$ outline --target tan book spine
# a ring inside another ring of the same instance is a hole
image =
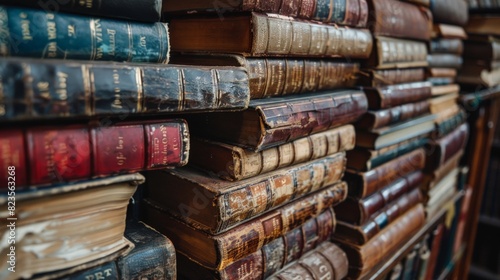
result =
[[[389,37],[377,36],[375,46],[376,50],[372,52],[371,61],[368,62],[369,65],[378,69],[398,68],[421,67],[428,66],[427,57],[427,45],[423,42],[390,38]]]

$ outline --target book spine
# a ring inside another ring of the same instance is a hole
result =
[[[291,230],[303,224],[310,218],[317,217],[320,213],[344,200],[346,196],[347,184],[342,182],[299,200],[282,208],[250,221],[237,228],[220,235],[214,236],[214,241],[219,254],[217,269],[223,269],[233,262],[245,257],[249,254],[257,251],[265,245],[278,238],[286,232]]]
[[[410,68],[408,69],[395,69],[377,70],[373,70],[365,75],[361,75],[360,80],[363,85],[375,87],[380,86],[384,86],[397,84],[418,82],[425,79],[425,68]]]
[[[410,39],[429,40],[431,36],[432,26],[432,15],[428,9],[412,4],[399,1],[387,0],[369,0],[368,2],[371,10],[370,17],[370,22],[372,22],[370,30],[376,35],[386,36]]]
[[[408,142],[402,145],[398,144],[397,148],[392,149],[388,151],[387,152],[387,153],[380,154],[376,157],[370,160],[370,161],[372,168],[378,167],[379,166],[387,162],[396,158],[412,151],[423,146],[427,143],[427,139],[423,138],[425,139],[416,139],[418,140]]]
[[[418,82],[416,83],[402,84],[377,88],[367,88],[365,89],[370,109],[385,109],[400,105],[416,102],[430,98],[432,95],[432,88],[430,82]]]
[[[387,109],[383,110],[373,111],[368,111],[368,113],[362,116],[362,118],[355,124],[359,128],[366,129],[368,130],[380,128],[392,124],[399,122],[405,121],[430,112],[430,105],[428,100],[418,102],[414,103],[405,104]]]
[[[464,49],[464,45],[462,40],[460,39],[456,39],[441,38],[437,39],[434,39],[430,42],[429,53],[435,54],[436,53],[444,53],[460,55],[463,53]]]
[[[439,253],[441,248],[441,242],[443,238],[445,227],[444,223],[439,223],[436,227],[432,232],[432,238],[430,248],[431,253],[429,258],[427,271],[424,279],[429,280],[435,279],[433,278],[435,270],[438,260]]]
[[[429,54],[427,58],[428,62],[428,66],[434,68],[452,68],[457,69],[461,67],[463,62],[463,58],[459,55],[451,54]]]
[[[463,123],[464,123],[467,117],[465,112],[461,109],[457,114],[441,122],[436,125],[436,129],[432,136],[434,140],[435,139],[438,139],[443,137],[449,134],[450,133]]]
[[[416,41],[389,38],[387,37],[377,36],[376,39],[375,49],[372,53],[371,59],[367,62],[366,66],[370,67],[374,67],[378,69],[417,67],[424,67],[428,65],[427,58],[427,47],[425,43]]]
[[[101,115],[113,115],[126,116],[139,113],[161,113],[196,110],[229,109],[244,108],[248,106],[249,99],[248,78],[244,69],[201,69],[163,65],[144,65],[139,67],[131,65],[111,64],[79,64],[70,62],[12,58],[0,60],[1,85],[4,90],[0,99],[0,108],[6,108],[0,114],[0,119],[14,120],[19,119],[62,118]]]
[[[36,8],[40,8],[47,12],[55,13],[62,12],[66,12],[97,16],[123,18],[136,21],[153,22],[160,22],[161,14],[162,1],[158,0],[147,0],[139,2],[133,1],[120,1],[120,2],[96,0],[76,1],[38,1],[38,2],[22,0],[7,0],[2,2],[9,5],[19,5]]]
[[[229,265],[219,273],[222,279],[266,279],[277,272],[289,263],[298,259],[321,243],[330,239],[330,237],[334,230],[336,222],[333,210],[330,208],[317,217],[307,221],[304,225],[288,232],[282,237],[275,240],[265,245],[258,251],[248,256]],[[262,263],[262,265],[251,265],[254,263]],[[309,229],[313,229],[311,233]],[[248,269],[251,267],[255,269]]]
[[[50,58],[90,60],[168,63],[169,51],[168,29],[166,24],[158,22],[153,24],[134,22],[127,22],[103,18],[95,18],[61,13],[57,13],[21,8],[0,6],[0,17],[4,19],[0,25],[0,56],[19,56],[39,58]]]
[[[466,143],[468,138],[469,132],[468,124],[464,123],[453,131],[444,137],[436,141],[429,143],[427,148],[429,152],[427,157],[426,164],[426,170],[434,170],[447,161],[451,158],[462,149],[463,149]]]
[[[441,0],[439,1],[431,0],[431,10],[433,14],[435,22],[443,23],[461,26],[465,26],[467,22],[469,17],[468,12],[467,2],[463,0],[458,1],[452,0]]]
[[[21,187],[27,185],[29,170],[27,170],[28,165],[26,163],[26,147],[24,135],[22,131],[14,130],[5,130],[0,135],[0,170],[4,170],[0,174],[0,191],[8,191],[12,192]]]
[[[350,29],[312,23],[308,23],[299,21],[256,14],[253,14],[252,20],[254,27],[252,55],[267,55],[322,56],[336,57],[365,58],[369,56],[372,46],[372,39],[369,31],[362,29]]]

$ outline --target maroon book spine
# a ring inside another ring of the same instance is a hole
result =
[[[18,186],[22,186],[27,184],[27,170],[25,150],[25,139],[22,132],[13,130],[14,131],[6,131],[0,135],[0,191],[7,190],[13,191]]]

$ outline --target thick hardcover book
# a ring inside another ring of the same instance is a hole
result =
[[[18,173],[19,179],[15,185],[19,188],[29,185],[41,185],[66,182],[121,173],[129,173],[138,171],[169,168],[186,165],[189,154],[189,133],[186,122],[182,120],[160,120],[139,122],[126,123],[110,126],[76,125],[72,126],[39,126],[10,131],[3,131],[0,135],[0,142],[7,144],[0,146],[2,161],[13,164],[23,162],[27,165],[15,167],[29,171],[22,173]],[[21,150],[16,147],[24,142],[26,147]],[[4,176],[0,175],[0,179],[4,182]],[[26,158],[20,160],[21,155]],[[27,176],[22,179],[21,175]]]
[[[304,279],[343,279],[347,276],[349,267],[346,253],[339,247],[333,243],[329,242],[324,242],[315,249],[277,273],[268,279],[275,280]]]
[[[351,29],[316,23],[270,14],[249,13],[247,14],[228,14],[222,21],[218,15],[199,16],[193,15],[186,17],[172,19],[169,26],[172,50],[184,52],[206,52],[237,53],[252,56],[299,56],[332,57],[367,58],[371,52],[372,44],[372,38],[370,32],[364,29]]]
[[[465,29],[467,33],[477,34],[490,35],[500,36],[500,30],[497,28],[500,24],[500,16],[492,14],[488,15],[480,14],[482,15],[471,15]]]
[[[0,249],[7,254],[13,250],[17,261],[15,265],[15,274],[7,268],[12,267],[7,260],[0,265],[0,279],[11,279],[30,278],[35,274],[63,272],[57,275],[62,276],[76,271],[73,270],[86,268],[88,264],[99,265],[128,252],[133,246],[124,236],[127,205],[138,185],[144,182],[144,176],[135,173],[102,179],[97,179],[59,186],[53,186],[43,189],[15,190],[15,204],[6,191],[0,197],[0,205],[4,206],[4,210],[0,211],[0,216],[5,222],[1,233],[6,240],[0,244]],[[9,229],[6,224],[15,225]],[[13,238],[12,232],[18,233]],[[7,208],[15,206],[15,210]],[[15,173],[10,175],[15,178]]]
[[[371,87],[375,87],[391,85],[398,84],[419,82],[420,81],[425,80],[425,68],[409,68],[405,69],[397,69],[375,70],[371,70],[360,72],[358,80],[361,85]]]
[[[409,153],[388,162],[376,168],[366,172],[358,172],[347,170],[344,179],[349,183],[349,196],[357,198],[364,198],[378,191],[402,177],[415,171],[423,169],[425,164],[425,152],[423,148],[420,148]]]
[[[463,60],[461,56],[460,55],[452,54],[444,54],[440,53],[438,54],[429,54],[427,58],[429,67],[434,68],[452,68],[457,69],[462,67]]]
[[[0,6],[0,16],[2,20],[0,24],[0,56],[18,56],[53,59],[55,58],[66,59],[114,61],[167,63],[169,58],[169,31],[167,25],[161,22],[149,23],[130,22],[110,19],[89,17],[70,14],[50,12],[23,8]]]
[[[249,100],[248,75],[243,68],[231,67],[199,67],[153,64],[135,64],[94,62],[83,64],[79,62],[12,58],[0,60],[0,85],[3,89],[0,99],[0,120],[21,120],[47,118],[61,118],[97,116],[127,116],[131,114],[146,114],[169,113],[183,111],[237,110],[247,108]]]
[[[255,151],[260,151],[270,147],[277,146],[309,135],[354,122],[367,111],[368,104],[365,94],[359,90],[345,90],[341,91],[333,91],[296,96],[251,100],[249,108],[243,112],[199,114],[187,116],[192,134],[201,138],[210,139],[232,144]]]
[[[225,54],[190,54],[172,55],[171,63],[195,65],[220,65],[238,67],[243,67],[247,70],[249,77],[249,83],[251,99],[257,99],[262,98],[313,92],[338,88],[346,88],[355,86],[356,82],[356,75],[359,70],[359,63],[338,61],[325,59],[281,58],[268,58],[246,57],[241,55]]]
[[[442,241],[445,229],[444,223],[439,223],[431,232],[431,237],[429,245],[430,245],[430,249],[431,253],[429,257],[428,265],[424,280],[425,279],[428,280],[436,279],[433,277],[437,263],[438,256],[441,248],[441,241]]]
[[[370,29],[375,36],[384,36],[401,38],[422,40],[426,41],[431,38],[432,26],[432,15],[427,8],[408,3],[402,1],[386,0],[368,0],[369,7],[370,11],[369,15]]]
[[[421,191],[417,188],[412,189],[409,193],[405,193],[400,197],[369,217],[363,224],[358,225],[354,225],[350,223],[338,220],[335,233],[334,234],[335,239],[341,240],[346,243],[357,245],[363,245],[367,243],[385,228],[398,218],[406,213],[408,210],[421,203],[423,199]]]
[[[419,117],[412,120],[370,131],[362,130],[356,130],[356,146],[357,146],[374,150],[378,150],[413,138],[426,136],[436,129],[434,121],[435,117],[434,115],[424,115],[426,116]]]
[[[180,252],[178,262],[179,274],[189,279],[218,279],[222,280],[255,279],[255,280],[266,279],[280,270],[285,266],[290,263],[297,260],[307,253],[313,250],[322,243],[331,239],[331,236],[336,226],[336,219],[333,209],[329,209],[321,213],[318,217],[310,219],[301,226],[286,233],[282,236],[265,245],[259,250],[241,259],[230,264],[222,270],[212,270],[204,267],[191,260]]]
[[[170,238],[178,251],[188,256],[194,261],[208,268],[215,269],[220,269],[259,250],[266,244],[282,236],[287,232],[304,224],[307,220],[319,216],[321,212],[339,203],[345,198],[347,186],[346,182],[342,182],[306,196],[282,207],[264,214],[254,219],[249,220],[242,224],[223,233],[215,235],[208,234],[198,229],[192,227],[178,220],[150,201],[145,209],[145,221]]]
[[[405,104],[389,108],[390,109],[374,110],[370,110],[359,119],[355,124],[357,128],[369,130],[376,129],[393,124],[412,119],[416,117],[430,113],[430,104],[428,100],[424,100],[418,102]]]
[[[459,167],[459,164],[464,152],[463,150],[459,150],[459,151],[443,164],[436,169],[436,170],[432,172],[428,172],[425,174],[424,183],[422,186],[422,190],[426,191],[430,191],[432,189],[445,177],[453,170]]]
[[[414,279],[413,275],[415,272],[414,268],[418,260],[417,250],[415,247],[421,248],[418,245],[420,244],[416,244],[414,248],[412,248],[410,252],[405,256],[404,261],[404,267],[402,273],[402,279]]]
[[[438,23],[442,23],[454,25],[464,26],[467,22],[469,17],[468,14],[468,8],[466,0],[430,0],[430,8],[432,12],[433,16],[434,22]]]
[[[396,106],[421,101],[430,98],[432,94],[431,90],[432,84],[429,82],[416,82],[414,83],[401,84],[370,88],[364,88],[368,101],[368,105],[370,109],[387,109]]]
[[[345,167],[345,153],[339,153],[333,155],[251,178],[236,182],[229,182],[192,168],[183,168],[167,171],[157,171],[148,173],[147,193],[150,200],[155,202],[180,219],[210,233],[218,233],[240,224],[244,221],[289,202],[306,194],[337,182],[342,178]]]
[[[427,59],[427,55],[428,53],[426,44],[427,43],[413,40],[399,39],[381,36],[376,36],[373,46],[373,50],[368,60],[366,61],[365,66],[380,69],[401,68],[424,67],[428,66]]]
[[[151,0],[135,1],[131,0],[125,1],[99,0],[73,1],[41,1],[19,0],[6,0],[2,3],[9,5],[16,5],[41,9],[47,12],[57,13],[60,12],[65,12],[89,15],[128,19],[135,21],[153,22],[157,22],[161,20],[162,0]]]
[[[421,186],[424,180],[424,174],[420,171],[416,171],[399,178],[375,192],[361,199],[350,196],[344,201],[335,207],[335,211],[337,215],[338,220],[341,221],[356,225],[360,225],[366,223],[374,214],[413,189]]]
[[[427,78],[432,78],[451,77],[455,77],[457,74],[457,70],[452,68],[428,68],[427,71]]]
[[[465,31],[465,29],[461,26],[447,24],[439,23],[434,23],[433,26],[433,38],[437,38],[458,39],[465,40],[469,36]]]
[[[437,139],[441,138],[450,133],[460,125],[466,121],[467,117],[467,116],[464,110],[460,109],[456,112],[456,113],[448,117],[441,119],[443,120],[436,121],[436,128],[434,132],[432,133],[432,137],[433,139]]]
[[[293,17],[324,22],[357,27],[365,27],[368,19],[368,6],[366,0],[337,0],[333,1],[317,0],[256,0],[230,0],[223,0],[215,2],[211,0],[203,0],[199,1],[165,1],[163,7],[163,11],[169,15],[201,13],[212,13],[216,12],[222,19],[228,15],[235,12],[251,11],[269,13],[273,13]]]
[[[422,205],[418,204],[403,215],[390,224],[363,246],[358,246],[351,244],[338,242],[339,246],[346,252],[349,262],[349,272],[348,277],[357,279],[366,276],[367,273],[394,252],[425,224],[425,213]]]
[[[346,168],[359,171],[367,171],[409,152],[423,146],[427,143],[427,138],[418,137],[400,142],[378,150],[374,150],[360,147],[356,147],[354,149],[347,152],[347,161]]]
[[[436,38],[438,39],[434,39],[430,42],[429,49],[429,53],[434,54],[439,53],[443,53],[461,55],[463,52],[464,48],[463,41],[460,39],[454,39]]]
[[[441,112],[445,111],[446,109],[451,108],[455,106],[457,106],[459,96],[459,92],[455,92],[447,94],[446,94],[433,97],[433,98],[429,99],[430,105],[430,110],[432,114],[436,114],[437,115]]]
[[[468,124],[464,123],[457,128],[452,132],[440,139],[429,141],[427,149],[428,150],[425,170],[432,171],[436,169],[443,164],[454,155],[459,151],[464,148],[468,138],[469,132]]]
[[[465,41],[464,46],[464,57],[471,59],[474,59],[490,61],[500,60],[500,38],[495,40],[487,41]]]
[[[355,131],[353,125],[348,125],[314,134],[291,142],[257,152],[253,152],[234,145],[200,139],[191,139],[191,150],[189,164],[214,173],[219,177],[226,180],[235,181],[249,178],[272,171],[286,167],[313,160],[340,152],[344,152],[353,149],[355,144]]]

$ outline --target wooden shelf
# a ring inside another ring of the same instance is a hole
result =
[[[459,100],[467,108],[475,107],[479,106],[480,103],[485,101],[488,100],[498,98],[500,97],[500,86],[495,87],[482,90],[472,93],[466,93],[462,94]]]

